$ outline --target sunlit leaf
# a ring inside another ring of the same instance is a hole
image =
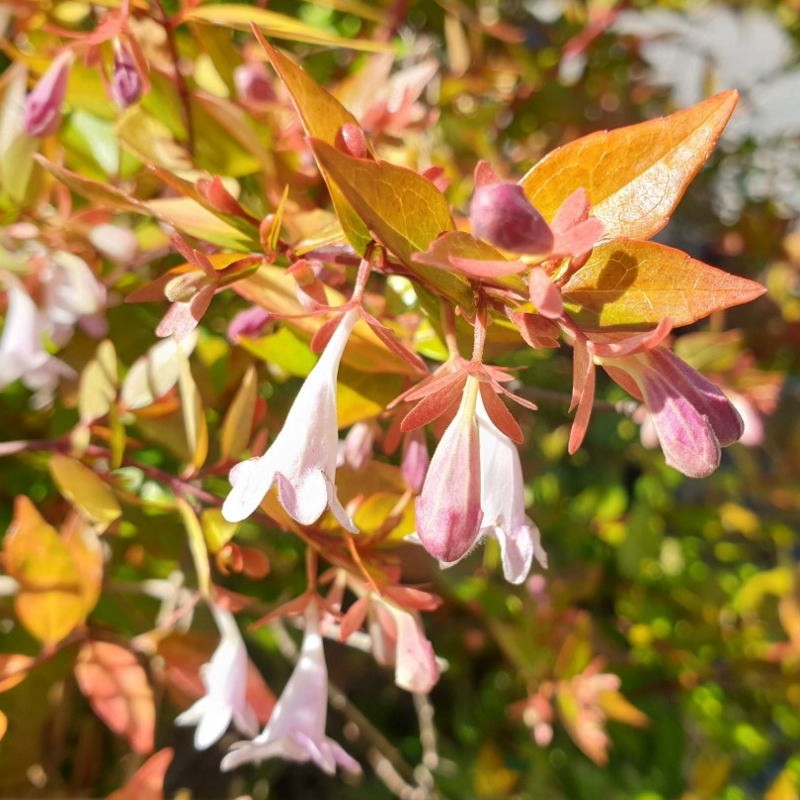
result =
[[[238,528],[238,523],[232,523],[225,520],[220,510],[216,508],[208,508],[203,510],[200,516],[200,521],[206,545],[208,549],[211,553],[216,553],[233,538]]]
[[[61,494],[97,525],[102,533],[122,512],[117,499],[110,487],[93,471],[77,460],[55,452],[49,461],[49,468]]]
[[[206,22],[242,30],[249,30],[251,25],[257,25],[266,36],[321,45],[377,52],[389,49],[385,43],[353,38],[345,38],[332,34],[294,18],[277,12],[248,5],[231,3],[223,5],[206,5],[186,10],[183,15],[184,21]]]
[[[181,401],[181,408],[188,451],[192,454],[191,465],[196,469],[204,465],[208,451],[208,431],[202,398],[198,390],[192,374],[187,354],[178,346],[179,370],[178,384]]]
[[[144,670],[133,653],[117,644],[100,641],[90,641],[81,646],[74,668],[75,676],[82,693],[86,696],[95,712],[111,730],[127,739],[134,752],[144,754],[152,752],[154,740],[155,710],[153,693]]]
[[[412,170],[389,163],[351,157],[318,139],[312,139],[311,144],[317,158],[379,241],[431,287],[466,308],[470,308],[473,301],[466,281],[454,275],[413,262],[413,254],[425,251],[436,237],[454,227],[448,204],[443,194],[428,180]]]
[[[713,150],[737,102],[738,92],[731,90],[716,95],[697,105],[669,116],[614,130],[594,133],[554,150],[529,171],[520,182],[528,198],[546,219],[551,220],[562,203],[576,190],[582,188],[587,191],[594,215],[604,223],[606,237],[649,238],[665,226],[686,188]]]
[[[197,515],[191,505],[183,497],[176,497],[176,504],[186,530],[189,547],[197,576],[198,584],[201,593],[206,597],[210,597],[210,568],[203,530]]]
[[[344,123],[359,125],[354,116],[334,97],[318,84],[301,68],[262,38],[261,43],[273,66],[290,93],[307,133],[329,144],[334,144],[338,132]],[[330,178],[326,168],[322,165],[322,172],[327,181],[333,205],[345,234],[356,251],[363,253],[371,238],[364,222],[345,197],[335,180]]]
[[[56,644],[84,621],[88,610],[84,601],[81,576],[68,547],[56,530],[45,521],[27,496],[18,496],[15,502],[13,519],[3,542],[3,550],[6,572],[20,584],[15,600],[15,611],[20,621],[31,634],[47,645]]]
[[[81,422],[87,424],[104,417],[108,414],[116,398],[119,381],[116,354],[113,342],[107,339],[99,344],[94,358],[86,365],[81,374],[79,389],[78,405]]]
[[[675,326],[688,325],[716,311],[747,302],[761,295],[766,290],[761,285],[748,279],[733,275],[693,259],[682,251],[652,242],[619,239],[596,247],[586,264],[571,277],[562,289],[565,305],[580,325],[588,329],[619,328],[655,325],[665,318],[670,318]]]
[[[256,370],[254,366],[250,366],[245,373],[225,416],[220,433],[220,460],[224,462],[234,459],[239,458],[249,443],[251,437],[258,390]]]

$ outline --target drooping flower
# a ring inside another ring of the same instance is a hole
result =
[[[328,774],[333,774],[338,766],[353,772],[361,772],[360,765],[336,742],[325,735],[328,695],[327,670],[319,627],[319,611],[316,601],[308,604],[305,613],[305,632],[299,660],[264,730],[252,740],[236,743],[222,761],[221,768],[226,771],[250,762],[258,762],[275,757],[301,762],[311,761]]]
[[[34,405],[40,407],[48,403],[60,378],[74,376],[74,371],[44,348],[43,341],[48,331],[48,322],[18,279],[9,273],[0,273],[7,290],[7,308],[0,343],[0,390],[19,378],[30,389],[35,392]]]
[[[479,537],[493,536],[499,541],[504,575],[510,583],[521,584],[529,574],[534,557],[542,567],[547,567],[547,556],[540,543],[540,534],[538,528],[526,514],[523,477],[520,460],[516,445],[492,423],[479,396],[477,403],[477,418],[479,435],[481,480],[480,499],[481,510],[483,514]]]
[[[614,380],[636,397],[644,401],[668,464],[689,477],[707,477],[719,466],[722,446],[730,445],[742,436],[744,429],[742,419],[735,407],[720,389],[669,350],[661,346],[622,357],[598,359]]]
[[[231,489],[222,507],[223,517],[232,522],[241,521],[254,512],[273,484],[277,482],[280,502],[293,519],[304,525],[314,524],[328,507],[343,527],[352,532],[357,529],[338,499],[335,482],[338,441],[336,402],[336,382],[340,361],[349,336],[359,316],[359,311],[353,308],[347,311],[297,395],[281,431],[264,455],[237,464],[230,472]]]
[[[205,750],[220,739],[232,722],[241,733],[252,737],[258,732],[258,722],[255,712],[247,700],[247,671],[248,659],[246,649],[235,620],[229,611],[213,606],[212,611],[221,636],[220,642],[211,659],[202,669],[202,679],[207,693],[176,718],[176,725],[197,725],[194,737],[194,745],[197,750]]]
[[[445,431],[433,455],[421,493],[416,502],[416,532],[421,543],[431,555],[443,562],[456,562],[471,550],[478,536],[482,515],[480,504],[480,466],[478,428],[475,413],[479,387],[478,380],[471,375],[467,377],[457,413]]]
[[[30,136],[43,137],[55,133],[60,123],[61,108],[65,98],[68,79],[73,57],[71,50],[63,50],[53,61],[47,72],[43,75],[26,99],[23,120],[24,129]]]

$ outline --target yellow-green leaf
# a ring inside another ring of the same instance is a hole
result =
[[[300,67],[260,37],[260,42],[277,73],[288,89],[308,135],[315,137],[332,145],[340,128],[346,123],[358,125],[356,118],[332,95],[319,85]],[[327,182],[333,205],[346,237],[357,252],[362,253],[372,238],[364,222],[348,201],[334,179],[329,176],[325,167],[321,164],[321,170]]]
[[[178,382],[184,428],[188,450],[192,455],[191,464],[196,470],[204,464],[208,453],[208,432],[203,402],[192,375],[187,354],[182,351],[179,346],[179,377]]]
[[[98,346],[95,356],[82,371],[79,389],[78,405],[81,422],[86,425],[108,414],[116,398],[119,383],[118,376],[116,353],[113,343],[108,339],[101,342]]]
[[[61,494],[96,525],[101,532],[106,530],[122,513],[118,500],[109,486],[94,471],[75,459],[56,453],[51,458],[49,465],[50,472]]]
[[[251,365],[244,374],[241,384],[225,416],[220,435],[220,460],[224,462],[238,458],[248,445],[252,431],[253,420],[257,398],[257,375],[255,367]]]
[[[748,279],[733,275],[693,259],[682,251],[652,242],[618,239],[596,247],[586,264],[573,275],[562,289],[565,305],[579,324],[588,329],[633,328],[656,324],[668,316],[676,327],[690,324],[716,311],[749,301],[761,295],[766,290],[761,285]]]
[[[256,26],[267,36],[283,39],[333,47],[341,47],[372,52],[383,52],[391,49],[390,44],[362,39],[339,37],[289,16],[269,10],[248,5],[232,3],[233,4],[210,4],[186,10],[183,15],[183,20],[211,23],[241,30],[250,30],[252,24]]]
[[[472,296],[467,281],[455,275],[437,269],[414,263],[412,256],[427,249],[433,240],[445,231],[453,230],[454,226],[447,201],[444,196],[429,180],[410,169],[383,162],[351,157],[318,139],[311,139],[312,148],[319,162],[328,172],[376,238],[398,257],[407,267],[438,293],[443,294],[465,308],[471,308]]]
[[[690,108],[665,117],[611,131],[596,132],[554,150],[529,171],[520,182],[529,200],[549,221],[568,196],[580,188],[585,188],[592,206],[592,213],[605,223],[607,237],[649,238],[663,228],[690,182],[713,150],[736,105],[738,92],[731,90],[716,95]]]
[[[199,589],[205,597],[210,597],[210,569],[204,534],[199,520],[194,510],[188,502],[182,497],[176,497],[176,505],[181,516],[187,535],[189,547],[197,575]]]
[[[3,552],[6,572],[20,584],[15,600],[15,609],[18,619],[31,634],[46,645],[55,645],[85,620],[87,612],[83,597],[81,576],[65,543],[56,530],[42,518],[28,497],[18,496],[15,502],[13,519],[3,542]]]
[[[219,509],[215,508],[208,508],[203,510],[200,516],[200,522],[207,548],[212,553],[216,553],[233,538],[238,528],[238,523],[232,523],[226,520]]]

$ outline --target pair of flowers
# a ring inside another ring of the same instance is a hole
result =
[[[249,762],[279,757],[300,762],[311,761],[328,774],[334,774],[337,765],[352,772],[360,772],[360,765],[336,742],[325,735],[328,696],[327,671],[320,628],[319,607],[313,599],[306,607],[304,638],[295,668],[263,731],[258,734],[256,715],[247,700],[247,651],[233,616],[226,610],[212,605],[212,611],[221,635],[220,643],[202,673],[206,694],[176,719],[178,725],[196,725],[194,744],[198,750],[205,750],[220,739],[232,722],[239,732],[254,738],[234,744],[221,763],[222,770],[230,770]]]
[[[460,560],[483,536],[494,535],[500,543],[505,577],[514,584],[523,582],[535,557],[543,566],[547,560],[539,541],[539,531],[525,513],[523,477],[518,453],[512,441],[494,425],[477,394],[476,379],[469,377],[465,387],[463,403],[435,451],[417,504],[418,540],[446,566]],[[357,528],[337,497],[335,480],[338,446],[335,391],[339,365],[345,346],[359,315],[357,308],[346,311],[320,358],[302,386],[278,436],[264,455],[237,464],[229,473],[232,486],[221,511],[228,521],[238,522],[253,514],[273,484],[277,483],[280,502],[290,515],[301,524],[313,524],[328,507],[344,529],[356,534]]]

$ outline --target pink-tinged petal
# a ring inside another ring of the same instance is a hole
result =
[[[697,408],[698,412],[706,418],[721,446],[727,446],[741,439],[744,428],[742,420],[735,407],[720,389],[672,352],[664,348],[658,348],[648,352],[647,356],[651,365]]]
[[[743,432],[739,442],[746,446],[758,446],[763,444],[765,431],[764,430],[764,423],[761,415],[749,398],[741,394],[733,392],[729,392],[729,398],[739,414],[743,423]]]
[[[413,492],[420,492],[425,479],[430,460],[424,433],[420,428],[406,433],[404,440],[401,465],[401,472],[406,483]]]
[[[416,514],[417,532],[426,550],[437,559],[449,563],[457,561],[467,554],[476,542],[482,515],[480,505],[480,460],[477,425],[475,419],[475,403],[478,387],[475,378],[469,378],[465,387],[461,405],[457,414],[446,430],[433,456],[421,493],[416,502]]]
[[[293,475],[291,480],[278,471],[277,479],[280,502],[293,519],[303,525],[310,525],[317,521],[326,509],[328,498],[328,492],[327,483],[323,474],[319,469],[312,469],[298,476]]]
[[[431,642],[425,636],[421,622],[417,616],[405,611],[392,609],[397,631],[397,644],[395,658],[395,682],[397,686],[411,692],[429,692],[439,679],[439,669]]]
[[[480,186],[475,190],[470,209],[470,221],[473,234],[493,245],[512,252],[531,254],[545,254],[550,252],[553,244],[553,233],[541,214],[531,205],[520,186],[510,182],[499,182]]]
[[[706,416],[701,413],[690,400],[654,370],[649,370],[638,379],[640,386],[667,463],[689,477],[699,478],[708,476],[720,465],[720,444]]]
[[[60,125],[61,109],[65,98],[69,74],[73,59],[72,51],[64,50],[57,56],[26,99],[23,120],[24,130],[31,136],[42,137],[54,134]]]
[[[229,325],[226,334],[229,341],[235,344],[241,337],[250,338],[256,338],[262,334],[267,326],[272,322],[273,318],[269,311],[258,306],[253,306],[236,314]]]
[[[246,104],[258,105],[272,102],[276,100],[276,95],[269,75],[264,65],[259,62],[251,62],[239,66],[234,70],[233,77],[234,84],[239,100]]]
[[[271,487],[275,477],[275,467],[271,460],[265,456],[258,458],[252,458],[238,464],[231,469],[229,477],[232,487],[222,506],[222,516],[230,522],[239,522],[250,516],[260,505],[264,497]]]
[[[207,749],[220,739],[228,729],[234,712],[230,706],[219,705],[203,714],[195,731],[193,746],[198,750],[203,750]]]
[[[560,291],[553,283],[545,271],[539,267],[534,267],[531,271],[529,277],[529,294],[531,302],[535,305],[537,310],[543,317],[554,320],[563,316],[563,303]]]
[[[328,503],[329,508],[334,517],[339,523],[344,528],[351,533],[355,534],[359,533],[359,530],[348,513],[339,500],[337,494],[335,484],[331,481],[326,479],[326,483]]]

